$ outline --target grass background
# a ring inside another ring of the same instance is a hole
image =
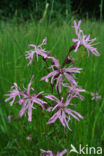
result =
[[[45,125],[50,116],[46,111],[44,115],[39,107],[33,112],[33,119],[31,123],[27,123],[27,117],[23,117],[20,119],[13,119],[11,123],[8,123],[8,115],[12,115],[16,118],[20,109],[15,103],[13,107],[9,107],[9,103],[4,102],[5,98],[4,94],[8,92],[15,81],[22,89],[23,83],[26,88],[33,74],[36,75],[32,85],[36,93],[42,91],[49,92],[49,87],[44,81],[40,82],[41,77],[47,74],[46,68],[44,63],[39,57],[39,61],[29,67],[26,66],[28,62],[25,58],[25,51],[29,49],[28,44],[32,43],[37,45],[41,43],[44,37],[47,37],[48,41],[45,49],[50,50],[52,56],[57,57],[61,63],[65,54],[69,48],[73,44],[72,39],[75,35],[74,28],[72,28],[73,22],[73,18],[68,22],[63,21],[59,26],[55,21],[49,26],[45,21],[38,23],[34,21],[19,24],[13,21],[9,22],[2,22],[1,20],[0,27],[0,156],[36,156],[40,155],[40,149],[51,150],[55,152],[63,150],[65,148],[70,151],[70,144],[73,144],[78,150],[79,144],[86,147],[86,145],[95,147],[99,146],[104,147],[104,81],[104,28],[104,23],[100,21],[100,22],[88,20],[83,20],[81,27],[84,30],[85,34],[91,34],[91,38],[97,37],[97,42],[101,42],[96,46],[101,55],[100,57],[95,57],[91,52],[89,58],[87,52],[82,46],[77,53],[72,52],[71,56],[72,55],[75,59],[75,66],[83,68],[83,71],[77,75],[78,81],[81,86],[88,91],[97,92],[103,97],[97,102],[91,100],[91,96],[88,94],[84,94],[85,98],[85,101],[81,101],[79,100],[75,101],[77,105],[73,108],[77,111],[84,116],[84,120],[78,122],[73,119],[70,125],[72,132],[66,129],[64,134],[64,129],[58,120],[54,125]],[[30,135],[32,136],[32,140],[26,140],[26,137]],[[74,156],[74,153],[70,154]]]

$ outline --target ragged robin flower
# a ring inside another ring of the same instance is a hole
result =
[[[79,89],[77,85],[73,85],[69,86],[68,84],[63,84],[63,86],[68,88],[68,97],[72,97],[81,98],[79,99],[84,100],[84,97],[79,93],[82,92],[87,92],[85,91],[87,90],[80,88]]]
[[[67,150],[65,149],[61,152],[57,152],[57,154],[55,154],[51,151],[50,150],[46,151],[47,150],[40,149],[41,153],[42,151],[42,156],[62,156],[67,153]]]
[[[77,120],[78,122],[80,117],[82,120],[83,118],[83,116],[79,114],[79,113],[74,110],[71,109],[67,106],[71,105],[70,102],[72,98],[71,96],[71,98],[67,98],[65,103],[63,103],[64,99],[63,97],[60,99],[62,100],[60,100],[53,95],[49,95],[45,96],[45,97],[51,100],[56,102],[56,105],[54,106],[49,107],[47,110],[48,111],[56,111],[56,113],[51,117],[47,123],[47,124],[51,124],[54,123],[58,118],[65,129],[66,126],[71,132],[71,129],[70,129],[68,124],[71,119],[71,116]]]
[[[72,74],[76,73],[80,73],[80,70],[82,70],[82,68],[73,68],[75,67],[61,68],[61,67],[59,63],[58,59],[57,59],[53,57],[48,57],[52,59],[53,63],[54,64],[50,66],[52,67],[48,67],[53,70],[53,71],[48,74],[48,75],[41,78],[41,80],[46,80],[44,81],[48,82],[50,77],[51,79],[51,84],[55,83],[53,82],[56,81],[55,88],[56,86],[56,91],[58,87],[59,93],[61,93],[61,86],[63,82],[63,75],[66,79],[67,80],[72,84],[78,85],[77,84],[77,83],[74,78],[74,75]]]
[[[72,39],[73,42],[76,43],[76,46],[74,51],[77,52],[79,47],[82,45],[87,49],[88,52],[88,56],[90,51],[91,51],[93,55],[97,56],[101,56],[100,55],[96,48],[92,47],[97,44],[93,43],[95,44],[91,44],[95,41],[96,41],[96,38],[92,39],[90,39],[90,33],[87,37],[87,35],[84,35],[83,30],[80,29],[81,20],[80,19],[77,26],[77,24],[75,20],[74,22],[74,26],[76,34],[78,38],[76,39]]]
[[[32,64],[33,59],[34,55],[35,54],[36,54],[37,60],[38,62],[38,56],[42,56],[44,59],[48,58],[49,54],[49,51],[47,51],[41,47],[44,45],[46,45],[47,41],[47,40],[48,39],[44,38],[41,44],[37,46],[33,44],[29,44],[30,47],[33,47],[33,49],[28,51],[27,50],[25,55],[27,60],[28,58],[29,60],[29,61],[28,65]]]
[[[26,111],[28,111],[28,120],[29,122],[32,121],[32,109],[35,109],[34,104],[34,103],[39,105],[43,108],[41,109],[44,109],[44,104],[46,104],[46,102],[38,98],[42,95],[43,91],[37,94],[31,94],[30,92],[31,88],[32,90],[35,90],[32,88],[31,87],[32,81],[34,76],[32,76],[32,78],[29,84],[28,85],[27,89],[25,88],[24,87],[24,91],[21,91],[19,87],[18,87],[16,83],[15,82],[13,87],[11,87],[11,90],[9,92],[11,93],[4,95],[6,96],[10,96],[4,101],[7,102],[12,99],[12,100],[10,103],[11,107],[12,106],[14,102],[15,104],[15,100],[18,95],[19,100],[18,103],[20,105],[22,105],[22,107],[19,113],[19,117],[22,117],[25,113],[26,115]]]

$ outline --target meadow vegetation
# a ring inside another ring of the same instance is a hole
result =
[[[35,44],[37,45],[41,43],[44,37],[47,37],[47,42],[46,49],[50,51],[51,55],[57,57],[62,64],[63,58],[71,45],[73,45],[72,38],[75,38],[75,31],[73,27],[73,18],[68,21],[69,22],[64,21],[60,23],[54,21],[49,26],[49,23],[45,21],[35,22],[33,19],[29,21],[17,24],[19,23],[14,21],[10,21],[6,22],[2,21],[0,23],[0,156],[36,156],[40,155],[40,148],[48,150],[49,149],[55,152],[61,151],[65,148],[70,149],[70,144],[74,144],[77,148],[79,144],[93,146],[95,147],[100,146],[104,147],[104,92],[104,27],[104,23],[93,20],[82,20],[82,24],[81,26],[85,33],[86,34],[91,34],[91,38],[96,37],[99,44],[95,45],[101,55],[99,57],[95,57],[91,52],[89,57],[85,48],[81,47],[77,53],[71,51],[71,54],[74,58],[75,66],[83,69],[80,74],[77,75],[77,80],[82,88],[87,90],[87,92],[82,94],[86,97],[84,101],[77,100],[73,101],[77,104],[75,110],[84,116],[84,119],[77,123],[73,118],[71,123],[70,121],[71,133],[67,128],[64,132],[62,125],[57,122],[52,125],[45,125],[49,118],[49,114],[47,112],[43,114],[39,106],[33,113],[33,119],[31,123],[27,122],[27,119],[24,115],[22,118],[18,118],[18,114],[19,108],[16,104],[11,108],[9,104],[4,102],[5,98],[5,94],[9,91],[15,81],[22,89],[23,83],[26,88],[33,74],[35,77],[32,86],[35,90],[36,94],[41,91],[49,92],[49,87],[44,81],[40,81],[40,78],[47,74],[46,67],[43,61],[39,57],[39,62],[35,61],[31,66],[27,67],[28,62],[25,58],[25,52],[29,49],[28,44]],[[101,97],[100,101],[92,101],[89,92],[98,92]],[[8,123],[8,115],[13,115],[14,117],[10,123]],[[31,136],[32,140],[25,139],[29,136]]]

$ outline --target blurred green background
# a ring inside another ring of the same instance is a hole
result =
[[[63,18],[69,18],[73,16],[74,15],[78,16],[79,15],[82,19],[82,17],[86,18],[85,17],[95,18],[99,19],[100,14],[100,10],[102,6],[103,0],[16,0],[18,1],[10,0],[1,0],[0,3],[0,19],[4,19],[13,18],[14,16],[18,18],[19,22],[21,19],[19,18],[22,18],[26,20],[31,19],[32,16],[35,20],[40,20],[47,5],[47,18],[51,17],[54,21],[57,17],[61,16]]]

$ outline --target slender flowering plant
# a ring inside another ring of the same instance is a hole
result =
[[[82,68],[75,67],[74,58],[70,55],[73,49],[76,53],[82,44],[87,50],[89,55],[90,50],[91,51],[93,55],[97,56],[101,56],[100,55],[96,48],[93,47],[95,44],[92,43],[96,40],[96,38],[92,39],[90,39],[90,35],[86,36],[80,28],[81,20],[77,24],[75,20],[74,22],[74,26],[76,35],[77,35],[77,39],[71,39],[74,43],[69,49],[62,64],[60,64],[58,59],[52,56],[50,56],[50,52],[45,50],[42,46],[46,46],[47,40],[45,37],[40,45],[38,45],[30,44],[29,46],[33,48],[33,49],[26,52],[25,56],[29,61],[28,65],[31,65],[33,61],[34,54],[36,54],[37,60],[38,62],[38,57],[42,57],[44,62],[45,64],[46,62],[46,68],[48,73],[45,77],[45,73],[43,76],[40,80],[44,80],[51,85],[50,86],[51,93],[43,91],[38,93],[39,94],[33,93],[30,92],[35,90],[31,87],[33,80],[34,76],[33,75],[26,89],[23,86],[23,92],[18,86],[16,82],[14,84],[11,88],[8,94],[6,94],[7,98],[6,97],[5,102],[9,102],[11,107],[14,104],[19,104],[20,107],[21,105],[21,109],[19,112],[19,117],[21,117],[26,114],[28,113],[28,121],[31,122],[32,120],[32,112],[35,108],[36,110],[36,105],[39,105],[42,109],[50,114],[51,111],[52,115],[49,119],[46,125],[55,123],[55,122],[58,118],[65,130],[66,126],[71,132],[71,128],[69,127],[69,123],[73,117],[75,119],[78,121],[84,117],[75,110],[71,109],[71,105],[76,105],[71,103],[74,98],[80,98],[78,99],[84,100],[84,98],[81,94],[82,92],[86,92],[85,89],[79,88],[76,76],[82,69]],[[42,149],[41,148],[42,155],[45,156],[62,156],[67,153],[66,149],[60,153],[55,154],[51,151],[46,151]],[[8,116],[8,122],[12,122],[12,116]],[[93,101],[95,98],[95,94],[91,92],[92,98]],[[100,97],[97,93],[96,96],[96,100],[101,98]],[[32,140],[30,138],[30,136],[28,140]],[[65,90],[63,89],[66,88]],[[57,95],[58,97],[55,96]]]

